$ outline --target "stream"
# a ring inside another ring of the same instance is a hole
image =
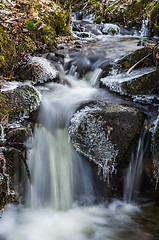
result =
[[[111,62],[123,55],[139,48],[137,44],[141,39],[140,35],[123,35],[119,34],[115,35],[92,35],[80,40],[84,47],[81,51],[82,55],[102,54],[101,58],[91,62],[91,74],[83,77],[79,80],[78,76],[73,70],[66,74],[62,67],[59,71],[61,80],[66,80],[67,84],[64,85],[53,82],[37,87],[42,96],[42,104],[39,115],[39,119],[40,123],[35,128],[33,138],[27,143],[29,147],[28,154],[29,168],[31,172],[32,180],[32,185],[28,183],[26,201],[25,205],[17,205],[8,204],[0,219],[0,240],[128,240],[155,240],[159,239],[159,221],[158,217],[159,209],[157,205],[146,197],[141,198],[137,201],[131,201],[132,191],[134,178],[139,176],[131,173],[131,164],[126,177],[126,184],[123,200],[115,199],[109,202],[98,197],[92,171],[89,164],[73,147],[68,136],[68,129],[71,117],[79,106],[89,100],[106,98],[110,103],[115,102],[120,103],[125,101],[117,95],[106,90],[98,88],[98,79],[100,73],[96,71],[99,65],[103,60]],[[139,139],[137,153],[132,156],[133,161],[140,161],[139,165],[143,163],[143,138]],[[143,74],[140,70],[130,73],[138,76]],[[112,75],[106,79],[110,79],[109,83],[113,88],[112,81]],[[115,74],[114,78],[119,80],[119,75]],[[81,22],[84,26],[90,22],[85,23]],[[120,73],[120,79],[124,77]],[[78,57],[78,54],[71,54]],[[135,186],[140,183],[138,181]]]

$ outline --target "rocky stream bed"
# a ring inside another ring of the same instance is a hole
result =
[[[2,215],[2,220],[0,232],[0,239],[9,240],[20,240],[21,236],[28,240],[45,239],[91,239],[98,240],[103,238],[116,240],[125,239],[132,233],[130,239],[157,240],[159,235],[158,218],[152,211],[158,212],[159,180],[159,152],[158,143],[159,119],[158,115],[159,97],[159,51],[158,38],[144,38],[135,30],[128,30],[122,26],[108,23],[100,24],[93,23],[90,15],[86,15],[80,20],[73,18],[72,23],[73,37],[58,37],[57,47],[44,53],[27,54],[22,62],[14,67],[16,74],[13,80],[1,77],[0,110],[0,207]],[[41,216],[45,218],[47,224],[43,226],[44,230],[39,229]],[[29,222],[33,223],[34,231],[32,236],[30,232]],[[13,220],[9,227],[7,223],[9,218]],[[55,228],[58,222],[61,230]],[[48,226],[54,226],[52,232]],[[147,224],[147,218],[152,224]],[[17,217],[24,219],[17,221]]]

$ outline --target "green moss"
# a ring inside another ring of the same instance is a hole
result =
[[[27,19],[25,23],[27,27],[29,30],[35,30],[33,29],[37,28],[36,22],[33,20],[28,19],[28,21]]]
[[[101,16],[97,16],[94,20],[93,22],[99,24],[100,24],[101,20]]]
[[[150,12],[150,24],[154,32],[158,35],[159,35],[159,1],[152,9]]]
[[[8,105],[6,100],[4,96],[1,94],[0,95],[0,121],[5,115],[9,115],[8,114],[11,110],[10,106]]]
[[[0,72],[4,72],[3,73],[10,71],[9,70],[12,65],[14,57],[14,47],[13,43],[8,36],[8,35],[1,26],[0,28]]]

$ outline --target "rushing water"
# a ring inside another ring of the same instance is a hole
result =
[[[109,101],[114,101],[111,94],[105,91],[99,90],[95,87],[101,74],[99,70],[96,69],[90,83],[84,79],[79,81],[76,77],[69,75],[65,75],[62,71],[60,74],[61,79],[67,80],[68,85],[63,85],[55,83],[50,83],[40,88],[42,96],[42,104],[39,117],[39,123],[35,130],[34,136],[32,139],[32,146],[29,152],[29,166],[32,177],[32,185],[28,184],[27,200],[25,206],[18,206],[8,205],[5,210],[0,221],[0,240],[85,240],[128,240],[126,239],[134,240],[138,239],[143,240],[150,240],[154,236],[152,232],[143,228],[142,217],[142,211],[140,207],[130,202],[134,187],[134,183],[130,183],[127,188],[132,189],[125,198],[128,202],[123,202],[116,199],[110,203],[95,204],[96,197],[94,182],[91,170],[89,166],[81,156],[75,152],[69,140],[67,130],[72,114],[82,102],[103,96],[107,97]],[[136,47],[136,40],[108,36],[102,39],[99,35],[97,40],[89,43],[90,51],[101,52],[103,48],[108,51],[107,57],[115,58],[120,56],[124,49],[124,53],[130,51],[130,42],[133,46],[131,50]],[[142,163],[143,157],[143,138],[139,142],[136,157],[137,161]],[[112,39],[112,43],[103,41],[103,39],[108,40]],[[130,179],[134,181],[135,176],[133,174]],[[131,174],[128,172],[129,180]],[[88,43],[84,44],[87,48]],[[136,173],[137,177],[140,174]]]

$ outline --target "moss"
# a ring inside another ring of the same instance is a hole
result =
[[[10,106],[8,105],[6,100],[4,96],[1,94],[0,95],[0,120],[6,115],[8,115],[11,110]]]
[[[150,12],[150,24],[154,32],[159,36],[159,1],[152,9]]]
[[[12,66],[12,65],[14,58],[14,45],[12,41],[10,39],[8,35],[0,25],[0,73],[4,73],[9,71],[9,70]]]
[[[153,51],[152,50],[152,49],[148,47],[144,47],[142,48],[141,48],[123,57],[118,60],[118,64],[121,66],[123,71],[126,71],[130,69],[130,67],[131,67],[136,63],[146,56]],[[152,62],[150,62],[150,65],[152,65]]]
[[[144,75],[138,78],[125,82],[122,83],[122,87],[127,93],[132,95],[141,94],[158,94],[159,92],[158,80],[159,76],[159,70],[152,72]]]
[[[97,16],[94,20],[93,22],[99,24],[100,24],[101,20],[101,16]]]

